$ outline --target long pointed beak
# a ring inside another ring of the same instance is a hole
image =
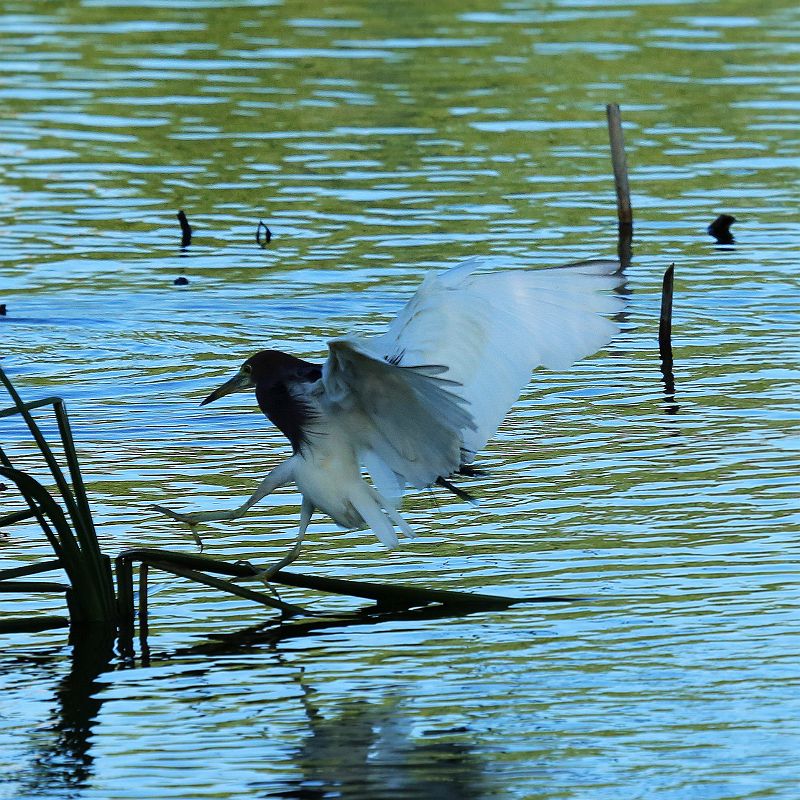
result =
[[[199,404],[203,406],[215,401],[224,396],[253,387],[249,375],[243,372],[239,372],[232,378],[220,386],[212,392]]]

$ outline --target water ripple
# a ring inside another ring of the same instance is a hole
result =
[[[403,511],[419,537],[388,553],[367,532],[344,532],[318,514],[298,569],[314,574],[524,596],[567,594],[582,599],[570,605],[532,604],[480,615],[331,625],[278,639],[233,634],[270,618],[252,604],[158,572],[151,575],[149,657],[125,664],[105,645],[56,631],[8,637],[0,663],[0,795],[26,798],[375,797],[486,797],[699,798],[796,797],[798,595],[796,584],[799,350],[791,343],[796,321],[796,12],[787,8],[742,9],[714,0],[695,15],[684,3],[590,2],[546,9],[443,6],[286,8],[279,3],[242,1],[86,0],[53,11],[12,3],[0,16],[5,48],[0,147],[0,283],[2,364],[28,399],[58,393],[67,401],[102,545],[111,555],[133,545],[195,551],[189,532],[149,510],[154,502],[201,509],[235,506],[289,450],[246,395],[201,410],[199,401],[253,351],[270,345],[321,361],[330,335],[378,332],[427,273],[473,255],[538,267],[616,252],[616,219],[603,106],[614,99],[623,106],[636,227],[623,332],[609,348],[565,373],[538,372],[480,460],[487,474],[463,483],[481,502],[476,509],[439,490],[410,492]],[[267,564],[283,556],[295,537],[300,496],[287,487],[235,522],[202,528],[210,555]],[[661,276],[675,262],[674,396],[664,394],[657,344]],[[48,558],[51,550],[35,527],[19,525],[0,538],[2,567]],[[8,419],[0,434],[16,463],[42,473],[21,420]],[[282,599],[345,615],[359,602],[290,588]],[[63,612],[58,595],[18,597],[0,615]],[[734,245],[718,246],[704,231],[719,213],[735,214]],[[192,245],[182,250],[176,210],[185,210],[194,229]],[[269,225],[273,240],[264,250],[254,242],[259,220]],[[38,411],[48,437],[56,426]]]

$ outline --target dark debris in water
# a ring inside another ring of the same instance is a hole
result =
[[[272,236],[271,232],[267,225],[260,220],[257,227],[256,236],[256,241],[263,249],[270,243]],[[264,233],[264,237],[262,241],[261,234],[263,228]]]
[[[184,276],[179,276],[173,281],[174,285],[179,286],[185,286],[189,284],[189,279]]]
[[[675,383],[673,370],[674,366],[672,344],[672,320],[674,285],[674,264],[671,264],[664,274],[662,286],[662,292],[658,338],[661,363],[661,369],[664,385],[665,404],[664,411],[669,414],[676,414],[681,407],[675,402]]]
[[[714,237],[719,244],[732,244],[736,241],[730,230],[730,226],[736,222],[736,218],[729,214],[721,214],[708,226],[707,231],[710,236]]]
[[[177,213],[177,217],[179,221],[182,235],[181,242],[181,247],[184,248],[188,247],[191,243],[192,239],[192,228],[183,210],[179,210]]]
[[[0,304],[0,316],[6,316],[7,312],[7,306],[5,303],[1,303],[3,304]]]

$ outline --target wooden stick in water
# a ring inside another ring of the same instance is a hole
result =
[[[624,230],[628,232],[632,231],[633,222],[628,181],[624,139],[622,127],[620,109],[618,103],[611,103],[606,106],[612,161],[617,199],[617,205],[620,235]]]
[[[664,409],[667,414],[676,414],[681,407],[675,402],[675,383],[673,371],[673,355],[671,341],[673,296],[674,263],[665,271],[662,287],[662,296],[659,327],[659,349],[661,360],[661,369],[664,385],[664,391],[666,402]]]
[[[270,582],[374,600],[378,605],[409,608],[432,603],[440,603],[449,607],[474,608],[505,608],[517,603],[536,602],[571,602],[580,598],[557,596],[522,598],[426,589],[410,586],[380,584],[362,581],[353,581],[287,572],[282,570],[270,578]],[[208,575],[202,581],[198,576],[201,570],[238,578],[258,577],[259,569],[251,564],[241,562],[231,563],[198,554],[183,553],[147,548],[136,548],[124,552],[117,557],[118,573],[126,578],[124,570],[120,571],[120,564],[130,565],[132,560],[145,561],[154,567],[202,582],[208,582]],[[229,582],[208,583],[231,592]],[[120,583],[120,595],[124,588]]]
[[[663,278],[659,328],[659,350],[663,368],[671,371],[673,364],[673,357],[671,341],[674,274],[674,264],[671,264],[665,273]]]
[[[183,210],[179,210],[177,216],[181,229],[182,236],[181,243],[181,248],[186,248],[191,244],[192,238],[192,228],[188,221],[187,217]]]
[[[170,561],[153,561],[148,563],[153,567],[227,592],[249,600],[281,610],[286,616],[303,615],[310,614],[303,608],[268,596],[262,593],[253,591],[228,581],[222,580],[195,570],[184,568]]]

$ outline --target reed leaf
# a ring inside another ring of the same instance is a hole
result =
[[[4,518],[16,521],[35,516],[69,578],[72,588],[67,599],[75,620],[115,621],[117,617],[113,578],[109,560],[100,549],[66,409],[61,398],[53,397],[25,404],[10,380],[0,367],[0,382],[6,387],[15,407],[0,410],[0,418],[16,414],[22,415],[57,486],[70,520],[48,491],[34,478],[14,468],[8,456],[0,448],[0,472],[14,482],[29,506],[29,512],[17,512]],[[31,411],[49,405],[53,407],[70,478],[69,483]]]
[[[47,490],[35,479],[23,472],[14,468],[3,466],[0,470],[0,475],[13,482],[31,506],[36,508],[39,520],[68,577],[73,590],[67,597],[75,621],[110,621],[116,618],[113,588],[110,570],[102,559],[87,558],[80,548],[67,519],[61,508]],[[103,566],[107,577],[97,580]]]

